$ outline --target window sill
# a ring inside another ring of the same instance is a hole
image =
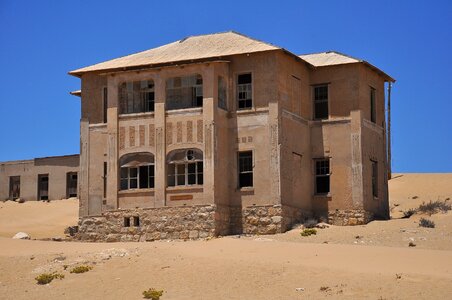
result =
[[[140,117],[144,117],[148,116],[153,117],[155,113],[156,112],[142,112],[138,113],[122,114],[120,114],[118,116],[119,119],[124,119]]]
[[[203,190],[203,185],[185,185],[183,186],[171,186],[166,188],[166,191],[169,192],[177,192],[181,191],[186,192],[202,192]]]
[[[240,115],[254,114],[257,113],[268,112],[269,110],[269,108],[267,107],[261,108],[251,107],[253,108],[243,109],[237,109],[235,112],[235,114]]]
[[[237,191],[242,192],[254,192],[254,187],[240,187],[242,188],[238,188]]]
[[[153,188],[148,188],[144,189],[134,189],[122,190],[118,191],[118,194],[123,195],[132,194],[145,193],[149,192],[153,192],[156,190]]]
[[[193,108],[175,109],[170,110],[166,110],[166,114],[169,115],[174,115],[190,113],[197,113],[201,114],[203,110],[203,108],[201,107],[195,107]]]

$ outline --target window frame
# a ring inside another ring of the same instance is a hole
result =
[[[241,150],[237,152],[237,185],[238,189],[254,188],[255,183],[254,176],[254,166],[255,168],[254,159],[254,151],[252,150]],[[241,155],[247,154],[248,153],[249,153],[251,157],[251,170],[241,171]],[[242,185],[241,176],[242,175],[251,174],[251,185]]]
[[[153,113],[155,110],[155,83],[153,79],[149,78],[150,79],[123,81],[118,84],[118,103],[119,115],[126,115],[140,113]],[[148,82],[148,88],[141,88],[137,91],[133,90],[136,83],[140,84],[143,82]],[[128,84],[132,84],[132,105],[130,105],[130,101],[129,97],[130,93],[128,89]],[[139,111],[134,110],[136,105],[142,106]],[[153,96],[151,101],[149,101],[148,97],[151,93]],[[136,93],[139,95],[138,100],[135,99]],[[149,84],[152,84],[152,88],[149,88]],[[124,85],[125,87],[125,92],[122,90]],[[124,94],[125,96],[126,99],[124,101]],[[138,101],[138,103],[135,102]]]
[[[251,110],[255,107],[254,98],[254,73],[251,71],[246,71],[244,72],[236,73],[234,82],[235,86],[235,100],[236,110],[238,111],[242,111]],[[240,91],[239,90],[240,86],[247,85],[251,85],[250,94],[251,92],[251,99],[239,100],[239,95]],[[243,84],[239,84],[239,76],[243,75],[247,75],[248,73],[251,77],[251,83]],[[251,101],[251,105],[249,107],[247,106],[240,108],[239,102],[241,101]]]
[[[155,188],[155,163],[148,163],[130,167],[120,167],[119,186],[120,191],[135,190],[151,189]],[[143,167],[148,167],[147,183],[146,187],[141,188],[141,168]],[[131,169],[136,169],[137,171],[136,177],[131,177],[130,172]],[[132,180],[136,180],[136,188],[131,188],[131,182]],[[127,177],[123,177],[123,173],[122,173],[124,169],[127,169]],[[126,179],[127,181],[127,188],[123,188],[122,184]],[[152,174],[151,176],[149,171],[152,166],[153,172],[153,176]]]
[[[327,120],[330,119],[330,99],[331,101],[330,94],[330,83],[321,83],[317,84],[311,85],[311,96],[313,108],[313,120],[319,121],[323,120]],[[327,89],[327,100],[326,98],[327,106],[327,116],[323,118],[318,118],[316,115],[316,104],[317,104],[319,100],[316,100],[315,97],[316,88],[320,88],[321,87],[326,87]]]
[[[168,111],[184,109],[202,108],[204,101],[204,81],[203,77],[201,73],[193,73],[186,75],[182,75],[170,77],[165,79],[165,110]],[[177,94],[175,91],[180,91],[180,97],[183,98],[183,88],[187,89],[187,88],[191,89],[191,106],[181,105],[179,108],[176,104],[180,102],[183,104],[189,99],[182,99],[183,101],[177,101],[168,98],[173,97]],[[183,86],[184,79],[187,80],[192,77],[194,77],[196,83],[188,86]],[[180,80],[180,86],[174,88],[174,80]],[[173,87],[169,88],[169,81],[173,79]],[[200,79],[201,83],[197,83],[198,79]],[[169,96],[172,92],[174,95]],[[201,103],[197,102],[201,101]]]
[[[331,194],[331,173],[332,175],[331,168],[331,158],[329,157],[323,157],[321,158],[315,158],[314,161],[314,167],[313,165],[314,171],[314,195],[319,196],[330,196]],[[318,184],[317,179],[320,177],[327,177],[328,179],[328,191],[326,192],[318,192]],[[329,162],[328,163],[328,173],[324,174],[318,174],[317,171],[317,163],[323,162],[325,161]]]

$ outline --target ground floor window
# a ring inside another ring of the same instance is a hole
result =
[[[154,156],[150,153],[144,152],[139,153],[130,153],[125,155],[121,157],[120,162],[120,190],[143,189],[154,188],[155,183],[155,179]],[[106,170],[103,172],[106,173]]]
[[[253,185],[253,155],[252,151],[244,151],[238,153],[238,178],[239,183],[238,181],[239,188],[246,187],[252,187]]]
[[[315,193],[318,194],[326,194],[330,193],[330,162],[328,158],[324,159],[319,159],[315,161]]]
[[[201,185],[203,184],[203,155],[201,150],[195,149],[184,149],[180,150],[175,150],[171,152],[168,156],[168,186]]]
[[[38,200],[49,200],[49,175],[47,174],[42,174],[38,175]]]

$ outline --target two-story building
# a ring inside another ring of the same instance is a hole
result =
[[[298,56],[282,48],[233,32],[221,33],[189,37],[163,46],[72,71],[69,74],[81,78],[81,90],[72,93],[81,97],[81,144],[79,182],[80,214],[80,238],[94,240],[152,240],[170,238],[193,238],[240,233],[257,233],[262,234],[283,232],[309,216],[323,217],[334,224],[363,224],[375,218],[388,218],[387,157],[385,113],[385,84],[395,80],[367,62],[335,52],[328,52]]]

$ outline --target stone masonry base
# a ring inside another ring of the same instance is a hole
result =
[[[81,240],[90,241],[117,242],[122,241],[149,241],[169,239],[195,239],[234,234],[272,234],[285,232],[295,224],[302,223],[308,218],[312,216],[310,212],[303,212],[301,209],[282,205],[252,206],[243,208],[212,205],[200,205],[198,206],[190,206],[134,209],[126,210],[106,211],[102,215],[82,217],[79,221],[79,231],[75,237]],[[335,225],[357,225],[364,224],[372,220],[372,213],[360,210],[329,211],[328,222]]]

